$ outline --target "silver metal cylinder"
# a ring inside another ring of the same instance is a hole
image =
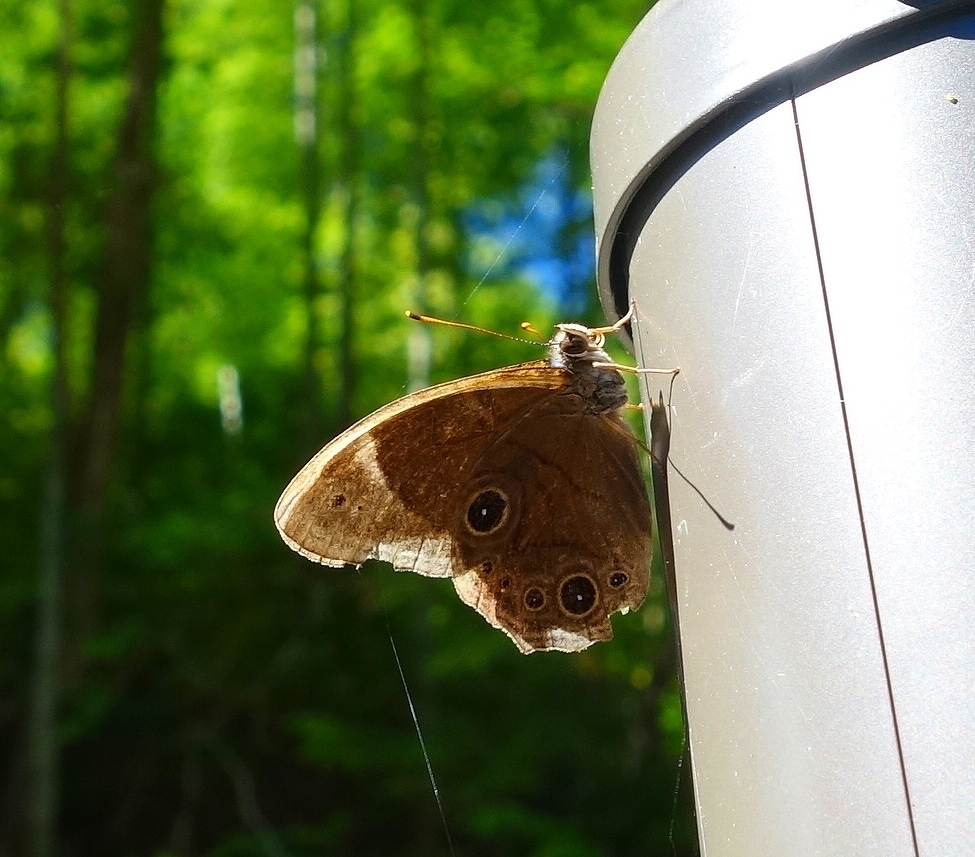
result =
[[[678,594],[699,834],[706,855],[939,855],[971,853],[975,837],[975,13],[972,3],[829,0],[822,2],[663,0],[640,22],[608,75],[593,121],[592,148],[600,289],[609,315],[618,317],[632,297],[639,306],[642,365],[681,367],[673,395],[671,459],[737,527],[729,534],[688,486],[671,475]]]

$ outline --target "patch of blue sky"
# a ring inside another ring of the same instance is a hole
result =
[[[592,290],[595,261],[591,193],[570,185],[565,155],[554,153],[540,161],[529,180],[518,190],[513,199],[491,199],[479,201],[468,208],[463,217],[464,226],[470,238],[471,251],[468,260],[471,273],[483,282],[514,276],[525,277],[567,311],[585,306],[587,294]]]

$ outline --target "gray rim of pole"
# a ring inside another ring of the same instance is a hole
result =
[[[755,118],[778,105],[855,70],[915,46],[942,37],[955,21],[975,9],[973,0],[954,0],[947,2],[916,0],[910,4],[900,2],[896,13],[878,17],[876,24],[799,56],[795,62],[766,73],[749,86],[727,94],[721,101],[697,105],[696,119],[654,148],[647,149],[641,166],[639,154],[629,156],[635,175],[613,203],[608,217],[602,213],[598,195],[596,202],[597,284],[601,302],[609,318],[620,318],[629,308],[629,264],[643,228],[657,204],[680,177],[708,151]],[[605,82],[592,126],[596,129],[601,111],[616,108],[604,102],[612,76],[628,50],[625,45]],[[599,186],[598,163],[593,155],[594,186]],[[593,152],[598,142],[593,134]]]

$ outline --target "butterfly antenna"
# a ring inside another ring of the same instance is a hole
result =
[[[684,474],[668,456],[668,461],[670,465],[681,478],[699,497],[727,531],[734,531],[736,527],[735,524],[722,515],[714,505],[710,501],[699,487]]]
[[[532,344],[537,344],[535,341],[517,337],[496,331],[461,322],[445,320],[435,317],[419,314],[407,309],[404,313],[408,318],[425,323],[434,324],[463,329],[494,336],[517,342]],[[532,328],[531,332],[536,333]]]

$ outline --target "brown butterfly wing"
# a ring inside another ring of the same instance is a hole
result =
[[[470,474],[458,513],[453,542],[454,564],[461,572],[454,582],[459,595],[493,624],[504,629],[525,653],[544,648],[576,652],[596,641],[611,638],[610,614],[639,607],[646,596],[651,549],[650,510],[634,437],[616,412],[590,413],[583,398],[568,392],[553,392],[542,398],[532,409],[483,452]]]
[[[613,635],[608,618],[614,612],[638,607],[646,594],[650,556],[650,514],[634,438],[616,412],[590,413],[584,399],[569,390],[572,375],[541,360],[454,381],[407,396],[368,416],[321,450],[292,481],[277,504],[274,518],[285,541],[304,556],[327,565],[359,564],[372,557],[429,576],[453,576],[459,597],[511,636],[523,652],[545,649],[575,651]]]
[[[500,433],[541,398],[565,386],[565,372],[552,369],[546,361],[537,361],[473,376],[426,389],[392,402],[359,422],[323,448],[288,485],[275,507],[275,522],[284,540],[295,550],[314,561],[333,566],[360,564],[371,557],[387,561],[397,569],[444,577],[453,575],[452,538],[457,487],[482,451]]]

